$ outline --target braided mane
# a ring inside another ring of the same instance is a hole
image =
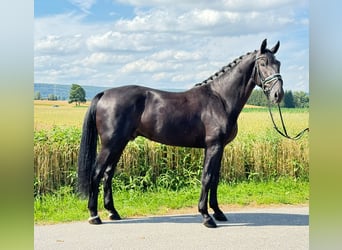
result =
[[[224,74],[225,73],[232,70],[232,69],[242,61],[242,59],[251,54],[257,52],[257,50],[253,51],[255,52],[249,52],[244,55],[241,56],[233,60],[232,62],[225,66],[221,68],[222,69],[218,71],[205,80],[199,83],[195,84],[195,87],[204,85],[209,83],[213,81]]]

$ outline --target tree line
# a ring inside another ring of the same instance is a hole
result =
[[[280,104],[281,107],[290,108],[308,108],[309,106],[309,95],[303,91],[296,91],[292,92],[291,90],[286,90],[284,94],[284,98]],[[252,93],[247,102],[247,104],[251,105],[262,106],[267,106],[268,102],[266,97],[262,90],[258,89],[257,89],[252,92]]]
[[[69,93],[69,98],[68,102],[71,103],[75,102],[76,106],[80,106],[80,103],[85,103],[86,101],[86,93],[85,91],[80,85],[76,84],[72,84]],[[51,100],[54,101],[60,99],[57,95],[51,94],[49,94],[47,98],[47,100]],[[34,93],[34,100],[41,100],[43,99],[40,92],[38,91]]]
[[[280,104],[281,107],[290,108],[309,108],[309,95],[303,91],[296,91],[292,92],[291,90],[286,90],[284,94],[284,98]],[[78,104],[86,102],[85,96],[86,96],[85,90],[81,86],[76,84],[72,84],[70,89],[69,96],[69,103],[75,102],[77,106]],[[268,102],[266,97],[262,90],[256,89],[252,93],[247,102],[247,104],[251,105],[262,106],[267,106]],[[50,100],[57,100],[58,98],[56,95],[50,94],[47,99]],[[36,100],[42,99],[40,93],[41,92],[36,92],[34,98]]]

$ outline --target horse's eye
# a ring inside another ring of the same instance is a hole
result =
[[[266,62],[262,61],[260,64],[260,66],[266,67],[264,66],[266,66]]]

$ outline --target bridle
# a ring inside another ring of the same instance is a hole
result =
[[[296,135],[297,136],[292,137],[288,135],[283,119],[281,109],[279,103],[277,104],[279,112],[280,119],[282,124],[283,131],[280,130],[275,123],[271,109],[271,103],[269,99],[269,95],[272,89],[276,83],[277,81],[281,81],[281,83],[283,83],[281,75],[279,73],[275,73],[269,76],[265,77],[262,74],[259,68],[259,63],[258,65],[257,61],[262,58],[266,58],[267,57],[260,55],[262,56],[257,56],[255,59],[254,76],[254,80],[257,84],[257,80],[255,76],[256,75],[258,76],[262,89],[267,98],[268,104],[268,108],[271,119],[274,126],[274,129],[281,135],[286,138],[293,140],[297,140],[301,138],[307,130],[308,132],[310,128],[306,128]]]
[[[267,58],[266,57],[261,55],[255,58],[255,65],[256,73],[259,79],[261,84],[260,84],[263,90],[267,97],[277,81],[279,80],[283,83],[282,78],[280,73],[275,73],[265,78],[262,74],[260,70],[259,65],[257,62],[259,59]]]

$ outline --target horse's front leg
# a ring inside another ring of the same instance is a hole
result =
[[[216,220],[221,221],[227,221],[227,219],[226,217],[219,207],[217,197],[217,192],[219,180],[220,173],[219,175],[220,167],[220,165],[216,170],[212,179],[212,183],[210,189],[210,195],[209,204],[211,208],[212,208],[214,212],[213,216]]]
[[[221,161],[223,152],[223,146],[219,144],[213,144],[215,145],[208,146],[205,150],[205,156],[201,182],[202,182],[202,186],[200,198],[198,206],[198,209],[201,214],[203,218],[203,223],[206,227],[213,228],[217,226],[215,222],[211,217],[208,212],[208,193],[212,186],[212,183],[215,173],[219,171]]]

